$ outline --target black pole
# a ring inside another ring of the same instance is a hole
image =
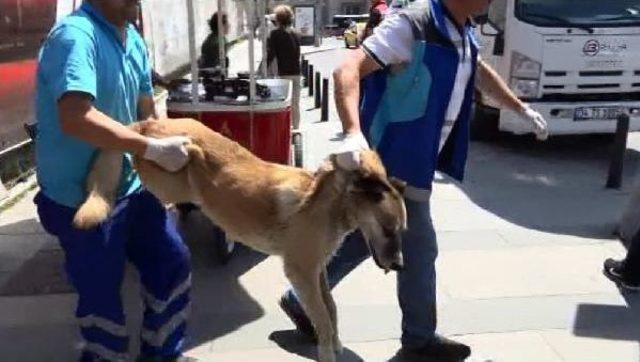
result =
[[[307,60],[305,59],[302,60],[302,65],[301,74],[303,74],[304,75],[303,80],[303,87],[307,87],[308,85],[308,67],[309,65]]]
[[[309,91],[308,93],[309,97],[313,96],[314,94],[314,86],[313,81],[314,71],[314,67],[311,63],[308,67],[307,79],[308,83]]]
[[[614,143],[612,149],[613,149],[606,187],[608,188],[619,189],[622,184],[622,179],[624,156],[626,150],[629,125],[629,114],[622,114],[618,116]]]
[[[315,108],[320,108],[321,106],[321,76],[320,72],[316,72],[315,75]]]
[[[322,95],[321,116],[321,121],[323,122],[327,122],[328,120],[329,106],[329,79],[327,78],[323,78]]]

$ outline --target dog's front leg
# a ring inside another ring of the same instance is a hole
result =
[[[339,337],[337,317],[337,310],[336,305],[331,293],[328,283],[326,267],[323,267],[320,276],[320,284],[324,303],[329,313],[331,319],[333,330],[333,347],[336,352],[341,354],[343,351],[343,347]]]
[[[295,290],[305,312],[310,319],[315,328],[318,341],[318,360],[321,362],[335,362],[335,354],[333,346],[333,337],[334,333],[331,318],[324,301],[320,284],[320,268],[299,267],[289,264],[285,261],[285,273],[290,281]]]

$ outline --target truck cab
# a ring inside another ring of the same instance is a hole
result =
[[[517,95],[545,117],[551,135],[601,133],[614,133],[617,115],[624,112],[630,115],[630,131],[640,130],[640,1],[630,0],[494,0],[487,15],[478,27],[482,59],[493,67]],[[482,134],[493,128],[514,133],[524,133],[529,131],[513,112],[499,110],[499,105],[489,98],[479,94],[476,105],[476,114],[471,133]]]

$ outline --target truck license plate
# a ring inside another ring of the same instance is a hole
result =
[[[575,109],[574,118],[575,121],[603,120],[615,120],[620,114],[624,112],[624,108],[620,107],[581,107]]]

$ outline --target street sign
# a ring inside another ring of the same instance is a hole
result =
[[[301,38],[302,45],[313,45],[315,40],[316,24],[316,15],[314,6],[296,6],[294,9],[294,28],[301,34]]]

